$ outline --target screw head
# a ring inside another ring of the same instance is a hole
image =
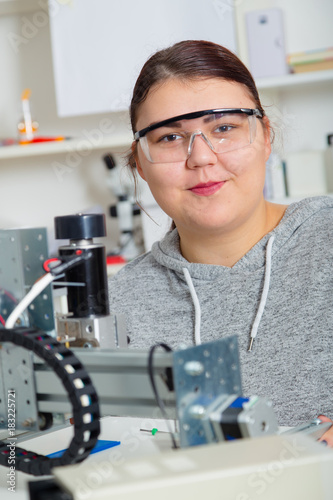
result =
[[[192,376],[196,376],[201,375],[204,371],[204,366],[201,362],[197,361],[189,361],[185,363],[184,368],[185,372],[189,375]]]

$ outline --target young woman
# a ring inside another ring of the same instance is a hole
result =
[[[217,339],[229,335],[238,336],[244,394],[267,396],[272,400],[280,424],[293,426],[322,414],[333,415],[333,377],[331,348],[333,337],[332,261],[333,257],[333,200],[327,197],[307,199],[289,206],[273,204],[264,199],[265,165],[271,150],[271,129],[250,73],[236,56],[223,47],[205,41],[184,41],[153,55],[144,66],[135,85],[131,107],[131,119],[135,139],[129,164],[148,184],[158,204],[173,220],[174,228],[146,254],[127,265],[110,283],[111,311],[125,314],[132,347],[148,347],[157,342],[165,342],[174,348]],[[329,431],[324,439],[333,443]]]

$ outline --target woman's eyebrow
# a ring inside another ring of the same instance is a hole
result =
[[[214,115],[209,115],[205,117],[204,117],[203,121],[204,123],[208,123],[216,119],[216,114],[212,114]]]
[[[182,126],[182,121],[173,121],[175,122],[171,122],[164,125],[161,125],[161,129],[162,127],[171,128],[176,127],[181,128]]]
[[[203,120],[204,123],[208,123],[215,120],[220,118],[226,115],[226,113],[220,112],[221,113],[216,113],[205,116]]]

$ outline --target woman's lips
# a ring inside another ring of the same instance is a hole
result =
[[[226,181],[223,181],[219,182],[211,182],[199,184],[189,189],[192,193],[194,193],[200,196],[207,196],[211,195],[215,193],[224,185]]]

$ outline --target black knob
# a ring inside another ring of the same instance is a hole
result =
[[[109,213],[112,218],[116,218],[117,216],[117,209],[116,205],[113,205],[109,207]]]
[[[78,214],[74,215],[61,216],[55,217],[55,239],[68,239],[72,240],[89,239],[106,236],[105,218],[104,214]]]
[[[136,204],[134,204],[133,207],[133,214],[134,216],[139,215],[140,215],[141,211],[140,207]]]
[[[112,155],[110,154],[108,154],[104,156],[103,159],[106,165],[107,169],[111,170],[116,167],[116,163]]]

